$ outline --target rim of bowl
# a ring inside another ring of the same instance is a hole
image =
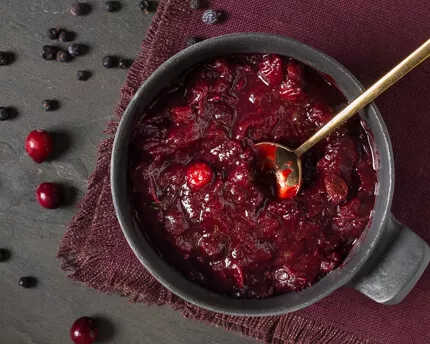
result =
[[[276,53],[296,59],[320,72],[330,76],[349,102],[365,90],[358,80],[342,65],[334,59],[318,50],[296,40],[283,36],[261,33],[235,33],[208,39],[183,50],[170,58],[154,71],[139,88],[125,110],[114,139],[111,161],[111,189],[116,214],[125,238],[136,256],[148,271],[165,287],[183,299],[200,307],[217,312],[232,315],[259,316],[280,315],[306,307],[318,301],[349,282],[361,269],[374,251],[384,231],[384,226],[389,216],[394,186],[394,168],[392,147],[387,129],[375,104],[371,102],[366,109],[360,112],[361,117],[373,121],[379,132],[379,137],[382,144],[377,147],[378,152],[383,151],[386,162],[384,182],[386,186],[382,195],[377,193],[374,210],[378,208],[379,221],[375,222],[374,216],[363,240],[368,245],[355,245],[341,268],[336,269],[312,286],[297,293],[286,293],[263,299],[234,299],[224,295],[214,293],[188,280],[162,259],[140,231],[140,225],[136,223],[130,202],[128,187],[128,154],[131,130],[136,120],[141,114],[142,108],[149,103],[162,87],[172,80],[174,76],[165,77],[174,72],[174,68],[193,58],[193,63],[187,62],[187,68],[178,68],[175,76],[180,74],[188,68],[209,58],[236,53]],[[276,48],[257,51],[260,44],[267,46],[284,46],[295,52],[287,54],[275,52]],[[237,52],[215,54],[214,47],[234,45]],[[145,105],[139,104],[145,94],[151,94],[151,88],[159,88],[152,97],[148,96]],[[348,87],[353,88],[352,94],[346,94],[344,88]],[[198,58],[205,53],[210,53],[211,57]],[[378,170],[378,185],[380,185],[380,174]],[[287,300],[293,305],[283,304]],[[250,46],[254,46],[253,50],[247,50]]]

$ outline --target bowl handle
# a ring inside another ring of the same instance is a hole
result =
[[[403,300],[415,285],[428,265],[430,258],[430,249],[426,242],[423,240],[410,229],[400,223],[392,216],[387,223],[387,232],[393,233],[393,238],[387,245],[385,250],[377,259],[373,261],[371,268],[352,283],[352,287],[373,300],[379,303],[390,305],[396,304]],[[368,263],[372,264],[372,260]]]

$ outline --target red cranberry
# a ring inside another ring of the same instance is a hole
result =
[[[88,317],[81,317],[76,320],[72,325],[70,331],[71,338],[75,344],[92,344],[97,338],[99,331],[98,327],[97,327],[92,319]]]
[[[46,160],[51,153],[53,148],[52,139],[50,135],[47,131],[38,129],[31,132],[28,136],[25,142],[25,148],[28,155],[37,163],[41,163]]]
[[[61,203],[61,186],[55,183],[44,182],[37,187],[36,192],[36,196],[39,203],[42,207],[49,209],[54,209],[59,207]]]
[[[199,189],[208,184],[212,180],[213,176],[213,172],[211,168],[207,164],[203,163],[195,163],[188,168],[187,173],[187,177],[188,185],[193,189]]]

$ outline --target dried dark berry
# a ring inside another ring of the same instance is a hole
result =
[[[57,102],[55,100],[51,100],[47,99],[42,102],[42,107],[44,111],[52,111],[56,109],[57,107]]]
[[[150,8],[149,2],[148,0],[144,0],[142,1],[141,1],[139,5],[142,12],[144,12],[146,15],[149,11],[149,6]]]
[[[42,58],[43,58],[46,60],[53,60],[57,57],[56,56],[58,50],[57,48],[53,46],[46,45],[42,47],[41,54]]]
[[[92,74],[88,71],[85,71],[81,70],[77,72],[77,79],[81,81],[85,81],[89,79],[91,75]]]
[[[70,45],[68,49],[69,54],[73,57],[80,55],[83,53],[83,49],[82,45],[75,43],[74,43]]]
[[[35,278],[31,277],[21,277],[19,280],[19,286],[23,288],[29,288],[35,286],[37,282]]]
[[[121,4],[117,1],[107,1],[105,4],[106,11],[111,12],[115,12],[121,9]]]
[[[56,59],[57,61],[62,63],[66,63],[70,61],[71,61],[72,57],[69,53],[63,50],[59,50],[56,55]]]
[[[193,10],[197,10],[203,7],[202,1],[200,0],[190,0],[190,8]]]
[[[4,249],[0,249],[0,262],[3,262],[9,259],[10,254],[8,250]]]
[[[87,14],[90,10],[90,8],[89,4],[83,3],[75,3],[70,9],[70,11],[71,15],[75,16],[79,16]]]
[[[142,1],[141,1],[139,5],[142,12],[146,14],[147,14],[150,12],[155,12],[157,8],[158,5],[159,4],[153,1],[144,0]]]
[[[59,38],[60,30],[57,28],[50,28],[48,31],[48,37],[53,40],[55,40]]]
[[[72,41],[74,37],[74,33],[70,32],[71,31],[62,30],[59,34],[59,35],[58,39],[62,42],[67,42]]]
[[[9,64],[11,59],[11,57],[9,53],[2,51],[0,51],[0,66]]]
[[[202,18],[203,23],[210,25],[212,25],[218,23],[221,15],[221,13],[211,9],[208,9],[203,13]]]
[[[186,42],[186,47],[189,47],[201,41],[202,39],[198,37],[189,37]]]
[[[114,56],[108,56],[110,55],[103,57],[102,63],[105,68],[112,68],[117,66],[118,64],[118,58]]]
[[[4,121],[8,119],[10,117],[10,113],[9,109],[4,107],[0,107],[0,121]]]
[[[120,58],[118,64],[119,68],[124,69],[128,69],[130,67],[131,63],[131,61],[127,59]]]

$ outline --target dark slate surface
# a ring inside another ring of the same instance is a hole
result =
[[[127,58],[135,58],[151,18],[139,12],[137,0],[121,1],[123,9],[115,13],[107,13],[103,8],[104,1],[91,1],[93,9],[89,16],[76,18],[69,15],[67,6],[74,1],[58,0],[0,0],[0,49],[15,52],[16,58],[12,65],[0,68],[0,106],[10,106],[18,109],[15,118],[0,123],[0,247],[12,249],[12,258],[6,263],[0,263],[0,344],[29,344],[70,343],[69,330],[71,323],[82,315],[98,316],[108,321],[103,327],[104,343],[128,344],[141,343],[209,343],[252,343],[252,341],[220,329],[189,321],[167,307],[149,307],[139,304],[130,304],[126,298],[105,295],[72,282],[66,278],[56,257],[60,239],[75,209],[78,199],[83,195],[89,175],[95,166],[97,146],[104,136],[102,132],[111,115],[126,73],[123,69],[107,70],[101,66],[101,58],[107,54],[117,54]],[[76,42],[86,43],[90,48],[88,54],[67,64],[41,60],[39,53],[42,45],[50,43],[46,31],[57,25],[76,32]],[[37,165],[25,155],[23,144],[28,133],[35,128],[45,128],[60,135],[64,146],[58,158],[50,162]],[[64,208],[52,211],[42,210],[34,198],[35,187],[42,181],[60,181],[72,187],[75,192],[74,202]],[[18,287],[19,278],[26,275],[35,276],[39,282],[37,288],[24,290]],[[61,105],[58,111],[44,112],[41,108],[42,99],[57,99]],[[78,69],[89,69],[94,75],[86,82],[75,80]]]

